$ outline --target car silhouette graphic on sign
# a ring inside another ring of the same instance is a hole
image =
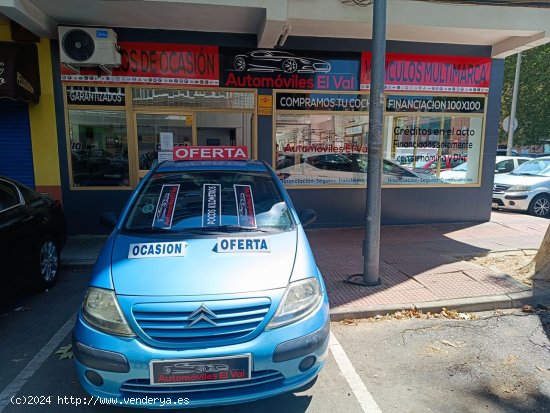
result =
[[[331,71],[331,64],[326,61],[312,58],[300,57],[288,52],[268,50],[259,50],[248,53],[236,55],[234,59],[234,67],[236,71],[263,72],[305,73],[326,73]]]
[[[225,371],[229,370],[229,366],[225,364],[212,364],[194,363],[188,362],[190,363],[177,363],[171,366],[166,366],[162,369],[164,374],[176,374],[197,373],[214,372]]]

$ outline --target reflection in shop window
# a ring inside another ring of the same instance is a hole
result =
[[[385,158],[392,160],[415,173],[435,177],[429,183],[437,183],[474,184],[478,183],[482,128],[483,122],[481,117],[459,116],[435,116],[386,116],[384,154]]]
[[[306,115],[278,114],[276,128],[276,162],[275,167],[278,174],[287,186],[298,185],[345,185],[366,183],[366,175],[362,165],[363,161],[359,155],[367,153],[368,127],[368,116],[350,115]]]
[[[106,186],[129,186],[129,173],[126,116],[123,111],[83,110],[68,110],[71,157],[72,181],[73,186],[83,187]]]

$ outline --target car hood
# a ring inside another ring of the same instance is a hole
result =
[[[297,230],[287,232],[274,234],[260,233],[218,234],[211,237],[177,238],[162,236],[139,237],[119,234],[114,241],[112,253],[112,278],[115,291],[119,295],[207,295],[241,293],[287,287],[295,261],[297,240]],[[141,258],[128,258],[136,244],[152,244],[155,249],[157,244],[167,242],[174,243],[185,242],[184,256],[149,256]],[[217,252],[218,237],[230,240],[234,238],[239,239],[265,240],[269,248],[270,252]]]
[[[527,185],[531,186],[536,185],[546,185],[550,184],[550,177],[538,176],[521,175],[503,174],[496,174],[494,178],[494,184],[517,185]]]

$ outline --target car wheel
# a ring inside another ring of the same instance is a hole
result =
[[[282,65],[283,71],[286,73],[293,73],[297,70],[298,66],[295,60],[291,59],[288,59],[284,61]]]
[[[246,68],[246,62],[243,57],[238,57],[234,60],[234,64],[235,70],[240,71],[244,71]]]
[[[60,254],[57,242],[51,237],[45,237],[40,242],[35,255],[36,275],[36,284],[38,288],[45,289],[53,287],[57,281],[60,268]]]
[[[550,212],[550,199],[546,194],[542,194],[536,196],[531,202],[528,209],[529,214],[540,217],[547,217]]]

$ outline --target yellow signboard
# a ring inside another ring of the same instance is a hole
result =
[[[258,115],[260,115],[271,116],[272,114],[273,100],[272,95],[258,95]]]

